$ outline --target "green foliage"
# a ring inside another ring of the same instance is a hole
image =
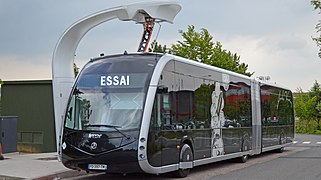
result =
[[[321,130],[321,125],[320,127],[321,119],[321,90],[320,85],[316,80],[315,82],[309,93],[311,98],[311,99],[315,100],[313,102],[313,119],[316,121],[317,125],[317,129],[320,130]]]
[[[308,93],[303,93],[302,90],[299,92],[299,96],[295,99],[295,109],[296,115],[299,119],[297,123],[297,131],[301,133],[321,133],[321,125],[320,127],[321,119],[321,88],[320,84],[316,81],[315,82],[311,89]]]
[[[214,66],[218,67],[249,76],[250,76],[254,73],[247,72],[248,65],[240,62],[240,57],[235,53],[233,53],[222,48],[222,44],[219,42],[213,43],[213,36],[209,33],[207,29],[202,28],[200,32],[196,32],[194,26],[190,25],[186,32],[179,30],[179,33],[183,36],[183,41],[178,41],[177,44],[172,45],[171,49],[171,53],[176,55]]]
[[[311,134],[321,134],[321,130],[318,129],[318,125],[313,121],[309,121],[302,119],[300,119],[300,120],[296,122],[296,133]]]
[[[321,11],[321,4],[320,0],[311,0],[311,5],[313,6],[314,10],[320,10],[319,14]]]
[[[317,13],[321,14],[321,4],[320,0],[312,0],[310,1],[312,6],[313,6],[314,10],[318,10],[319,12]],[[321,59],[321,34],[317,37],[312,37],[312,39],[317,45],[319,49],[319,53],[318,54]],[[319,21],[315,27],[317,33],[320,33],[321,31],[321,22],[319,19]]]
[[[165,46],[167,45],[163,45],[163,46],[160,44],[155,40],[151,43],[151,47],[147,50],[150,52],[154,52],[163,53],[169,52],[169,49]]]
[[[182,36],[184,40],[185,41],[178,41],[178,44],[174,44],[171,48],[174,54],[183,57],[191,59],[202,62],[204,61],[208,61],[211,57],[209,56],[213,53],[212,52],[214,45],[212,41],[213,38],[206,29],[202,28],[200,33],[196,32],[194,26],[189,26],[187,32],[182,31],[184,30],[179,30],[179,32]]]

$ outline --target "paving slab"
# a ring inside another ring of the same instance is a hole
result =
[[[74,171],[64,167],[62,163],[57,160],[57,156],[56,152],[52,153],[43,153],[31,154],[15,153],[3,154],[5,160],[0,160],[0,180],[3,179],[60,179],[63,177],[69,177],[78,176],[79,174],[83,174],[83,172]]]

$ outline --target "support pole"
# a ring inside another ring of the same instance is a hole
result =
[[[58,158],[60,161],[60,145],[62,129],[62,123],[64,119],[65,110],[67,106],[67,102],[74,82],[73,66],[75,53],[80,41],[87,32],[100,24],[117,18],[122,21],[133,21],[137,23],[145,23],[145,14],[147,14],[158,22],[167,22],[171,23],[181,8],[177,1],[160,1],[158,2],[146,2],[117,7],[101,11],[86,17],[78,21],[69,27],[62,35],[58,41],[53,54],[52,63],[52,75],[54,106],[56,137],[56,145],[58,153]]]

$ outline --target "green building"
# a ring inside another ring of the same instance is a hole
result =
[[[0,117],[1,115],[2,110],[1,112],[2,109],[2,107],[1,104],[2,106],[1,99],[1,83],[0,85]]]
[[[1,101],[2,105],[1,116],[18,116],[17,135],[18,136],[17,149],[20,152],[30,152],[34,153],[43,152],[56,152],[55,131],[55,127],[53,103],[52,88],[52,80],[38,80],[36,81],[4,81],[1,88]]]

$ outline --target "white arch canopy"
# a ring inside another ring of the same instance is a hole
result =
[[[52,75],[54,106],[56,136],[57,150],[59,154],[59,144],[64,114],[67,103],[74,81],[74,74],[73,67],[75,52],[80,41],[87,32],[98,25],[116,18],[122,21],[133,21],[137,23],[144,23],[146,13],[157,22],[166,22],[173,23],[173,20],[181,9],[181,7],[177,1],[162,1],[158,2],[147,2],[121,6],[101,11],[86,17],[72,24],[62,35],[58,41],[53,54],[52,63]]]

